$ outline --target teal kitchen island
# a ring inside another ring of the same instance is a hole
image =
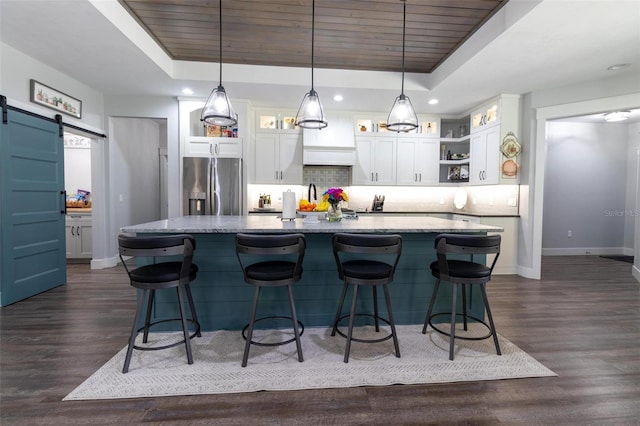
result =
[[[360,216],[357,220],[347,219],[337,222],[303,219],[284,221],[272,216],[187,216],[123,227],[120,232],[143,235],[186,233],[194,235],[196,242],[194,261],[199,267],[198,277],[191,285],[198,316],[203,330],[211,331],[220,329],[239,330],[248,322],[255,288],[246,284],[235,251],[235,235],[240,232],[253,233],[304,233],[307,243],[302,280],[293,286],[298,317],[306,327],[330,327],[335,315],[343,284],[338,277],[332,246],[332,235],[338,232],[367,233],[399,233],[403,239],[402,253],[393,282],[389,287],[396,324],[423,324],[435,280],[429,271],[429,264],[436,259],[434,240],[439,233],[491,233],[504,231],[500,227],[422,216],[383,216],[370,214]],[[261,294],[258,316],[287,314],[289,310],[285,288],[275,288]],[[175,300],[175,293],[171,291],[157,292],[155,303],[155,319],[175,318],[179,316]],[[470,314],[482,318],[484,313],[480,292],[474,288],[467,292]],[[439,292],[436,309],[448,311],[450,300],[449,286],[443,286]],[[358,299],[360,311],[370,311],[372,304],[371,291],[363,291]],[[381,316],[385,317],[386,313],[381,302]]]

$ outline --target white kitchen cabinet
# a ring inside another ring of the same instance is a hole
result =
[[[300,132],[290,134],[274,132],[272,133],[256,133],[255,138],[255,156],[254,160],[255,168],[255,183],[272,184],[300,184],[302,180],[302,133]]]
[[[233,158],[242,158],[242,140],[239,138],[190,136],[186,139],[184,156],[189,157],[204,157]]]
[[[291,110],[256,110],[256,132],[269,133],[301,133],[301,129],[295,125],[295,122],[297,111]]]
[[[83,214],[67,214],[65,221],[66,221],[66,257],[70,259],[90,259],[92,256],[92,219],[91,215]]]
[[[429,185],[438,183],[439,175],[439,140],[431,140],[421,137],[417,138],[413,135],[409,135],[399,134],[397,141],[397,172],[396,183],[399,185]]]
[[[394,185],[396,182],[396,135],[389,132],[389,135],[381,134],[370,136],[356,135],[356,163],[352,170],[352,183],[355,185]]]
[[[518,184],[519,173],[511,173],[507,175],[502,173],[503,163],[508,162],[505,167],[509,170],[519,166],[518,153],[507,156],[501,152],[501,144],[508,140],[517,140],[520,133],[520,122],[521,108],[519,95],[507,95],[503,94],[477,108],[471,115],[471,151],[470,184]]]
[[[497,124],[472,133],[470,144],[470,156],[469,183],[473,185],[498,184],[499,180],[500,130],[500,126]]]
[[[234,101],[234,106],[238,114],[238,122],[237,127],[228,128],[205,125],[200,119],[205,100],[185,99],[179,99],[179,129],[181,145],[181,157],[200,157],[243,158],[244,150],[243,136],[248,134],[247,129],[247,122],[248,104],[243,101]],[[220,137],[221,133],[228,137]]]

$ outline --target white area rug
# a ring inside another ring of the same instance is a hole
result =
[[[162,351],[135,351],[128,374],[121,373],[126,352],[124,348],[63,400],[128,398],[244,392],[388,385],[395,384],[420,384],[551,376],[555,374],[509,341],[500,337],[502,356],[496,355],[492,339],[473,341],[456,340],[455,361],[448,361],[448,338],[429,329],[426,335],[421,334],[421,325],[397,326],[401,357],[395,358],[391,339],[377,344],[352,343],[349,364],[343,362],[346,339],[338,335],[332,337],[328,328],[307,328],[302,337],[304,362],[298,362],[294,343],[276,347],[252,346],[247,368],[240,367],[245,342],[238,331],[224,331],[210,332],[192,340],[194,364],[187,365],[184,344]],[[289,339],[289,335],[274,330],[258,331],[262,336],[254,336],[254,340]],[[371,327],[357,328],[353,335],[362,338],[376,334]],[[150,340],[178,339],[176,334],[159,333],[150,335]],[[479,326],[470,323],[470,333],[487,332]]]

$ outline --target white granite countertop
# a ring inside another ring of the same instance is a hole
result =
[[[129,233],[235,233],[242,232],[261,233],[296,232],[307,233],[366,232],[399,233],[490,232],[502,232],[504,228],[493,226],[431,217],[391,216],[365,215],[355,219],[344,219],[340,222],[333,222],[304,219],[297,219],[293,221],[283,221],[278,218],[252,215],[250,216],[185,216],[164,220],[122,227],[120,232]]]

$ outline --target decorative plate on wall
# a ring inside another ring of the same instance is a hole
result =
[[[514,160],[510,159],[503,162],[502,167],[502,171],[503,175],[508,177],[512,177],[516,176],[517,172],[518,172],[519,166]]]
[[[508,158],[512,158],[518,155],[521,151],[521,146],[518,142],[517,138],[512,132],[508,132],[506,136],[504,137],[503,142],[501,148],[502,153]]]

